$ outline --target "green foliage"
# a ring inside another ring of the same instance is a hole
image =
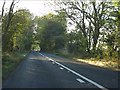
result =
[[[72,53],[76,54],[83,53],[86,51],[86,40],[83,36],[80,31],[78,32],[72,32],[68,34],[68,44],[67,44],[69,52]]]
[[[11,18],[11,22],[9,26],[9,30],[7,31],[6,32],[5,28],[6,30],[5,25],[7,21],[7,16],[9,14],[6,14],[6,16],[3,17],[3,29],[2,27],[3,31],[3,35],[4,34],[6,38],[3,37],[4,47],[3,46],[3,51],[7,51],[20,50],[30,50],[32,42],[32,36],[33,32],[31,28],[32,28],[32,16],[30,12],[28,10],[24,9],[21,9],[19,10],[12,14],[14,14],[14,15],[12,19]]]
[[[31,49],[36,51],[40,51],[40,49],[39,44],[32,44]]]
[[[80,53],[78,54],[88,51],[91,56],[96,57],[103,58],[107,55],[109,57],[115,57],[115,58],[119,57],[120,51],[120,13],[120,2],[113,2],[115,3],[109,2],[84,2],[78,1],[76,2],[63,2],[61,3],[63,7],[61,7],[62,9],[70,20],[67,22],[72,22],[71,26],[73,24],[77,27],[72,31],[74,32],[69,33],[67,37],[68,37],[67,45],[69,53]],[[107,47],[106,49],[104,48]]]
[[[113,19],[112,19],[107,20],[111,22],[109,22],[109,27],[110,25],[115,27],[113,28],[112,29],[109,33],[106,34],[106,36],[105,41],[107,45],[108,48],[105,50],[107,51],[105,51],[108,57],[112,57],[120,59],[120,35],[119,37],[120,33],[120,12],[119,14],[120,9],[119,11],[120,5],[119,7],[120,3],[120,2],[113,2],[114,7],[115,8],[111,10],[110,15],[111,19],[113,16]],[[110,30],[110,27],[109,28]]]
[[[37,30],[36,37],[37,39],[40,43],[41,50],[46,51],[55,51],[60,49],[64,47],[66,39],[65,32],[66,25],[65,21],[66,22],[65,18],[62,16],[61,15],[61,14],[56,15],[52,14],[47,14],[49,15],[46,15],[42,17],[36,17],[35,20],[37,23],[37,28],[36,32]],[[64,19],[62,19],[63,17]]]

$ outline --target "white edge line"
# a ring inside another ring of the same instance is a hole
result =
[[[108,90],[108,89],[97,83],[89,79],[82,75],[81,75],[78,73],[67,67],[59,63],[48,57],[40,53],[40,55],[41,55],[52,61],[53,61],[57,64],[68,70],[74,74],[80,77],[93,84],[99,88],[103,90]]]

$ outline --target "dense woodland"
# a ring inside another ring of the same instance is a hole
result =
[[[2,50],[3,54],[11,52],[20,52],[24,51],[37,50],[35,49],[45,52],[52,52],[73,54],[78,55],[82,55],[85,57],[98,57],[102,58],[111,57],[118,59],[120,59],[120,1],[118,2],[83,2],[79,1],[75,2],[74,1],[68,2],[55,2],[57,6],[61,9],[55,11],[58,14],[54,14],[50,13],[46,15],[42,16],[34,16],[29,10],[25,9],[20,9],[14,12],[14,8],[19,2],[13,0],[8,10],[8,12],[4,12],[5,8],[4,7],[6,2],[3,3],[2,10],[1,18],[2,20]],[[69,27],[74,25],[75,29],[69,30]]]

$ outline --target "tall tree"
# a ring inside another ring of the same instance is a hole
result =
[[[3,42],[2,41],[3,50],[4,52],[5,48],[7,39],[7,35],[9,30],[10,23],[12,19],[14,14],[13,15],[13,10],[17,2],[18,3],[20,1],[15,2],[15,0],[13,0],[11,3],[10,7],[9,8],[9,12],[5,14],[4,19],[3,17],[3,22],[6,24],[2,25],[3,29],[2,27],[3,34],[2,32],[2,40]],[[2,9],[2,17],[4,12],[5,1],[4,2]]]
[[[73,1],[69,2],[62,2],[63,7],[61,7],[65,12],[70,19],[77,25],[78,31],[79,29],[86,40],[87,48],[86,46],[86,51],[88,51],[92,48],[94,50],[98,49],[97,48],[97,45],[100,37],[101,29],[103,29],[104,26],[106,22],[105,21],[109,16],[108,17],[107,13],[109,9],[108,5],[110,5],[106,2],[88,2],[78,1],[74,2],[76,1]]]
[[[20,49],[25,50],[25,47],[27,47],[28,49],[29,45],[29,44],[26,43],[32,42],[32,38],[31,40],[33,32],[32,27],[32,16],[31,14],[28,10],[24,9],[19,9],[21,10],[17,10],[14,14],[13,12],[14,16],[12,19],[10,24],[9,25],[9,29],[6,33],[5,27],[6,23],[5,24],[6,20],[7,19],[4,19],[3,24],[3,33],[5,33],[6,37],[6,41],[4,41],[5,47],[4,45],[4,50],[9,51],[11,51],[15,50],[16,47]],[[28,46],[24,46],[27,44]]]

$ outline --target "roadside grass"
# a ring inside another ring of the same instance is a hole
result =
[[[109,58],[111,57],[107,58],[109,57],[101,59],[97,58],[86,58],[88,57],[84,58],[82,57],[81,59],[81,56],[70,54],[56,53],[55,52],[56,55],[71,59],[75,61],[78,61],[93,65],[101,67],[106,68],[117,71],[120,71],[120,60],[119,60],[116,58]]]
[[[2,76],[3,82],[7,77],[18,65],[23,59],[24,61],[25,55],[26,57],[27,52],[21,52],[17,53],[19,52],[16,52],[12,53],[4,53],[2,56]]]
[[[109,58],[100,59],[94,58],[86,59],[74,58],[74,60],[75,60],[86,63],[97,66],[106,68],[111,69],[116,71],[120,71],[120,60],[118,60],[114,58],[108,59]]]

